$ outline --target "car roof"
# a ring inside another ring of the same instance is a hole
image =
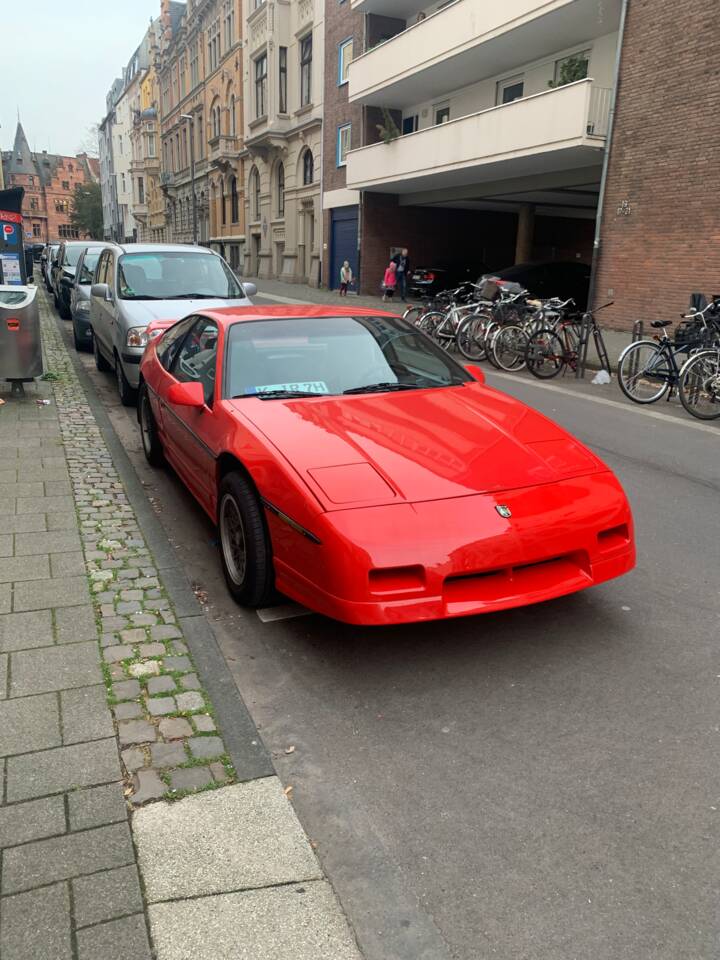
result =
[[[59,245],[69,246],[73,247],[78,246],[87,247],[93,244],[97,244],[97,241],[85,240],[65,240],[61,241]]]
[[[190,253],[201,253],[217,255],[215,251],[211,250],[210,248],[188,244],[151,243],[134,243],[120,244],[108,243],[107,246],[119,247],[125,253],[177,252]]]
[[[379,309],[309,305],[285,306],[265,306],[256,305],[245,307],[227,307],[205,310],[199,310],[194,314],[212,319],[225,326],[230,326],[238,322],[243,322],[263,320],[282,319],[358,317],[397,317],[397,314],[390,314]]]

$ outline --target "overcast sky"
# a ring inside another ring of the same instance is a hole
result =
[[[104,114],[106,93],[141,41],[151,18],[159,15],[160,0],[39,0],[30,3],[18,0],[0,0],[0,32],[2,36],[2,68],[0,72],[0,144],[4,150],[12,148],[18,111],[31,149],[73,156],[85,139],[88,126],[101,120]]]

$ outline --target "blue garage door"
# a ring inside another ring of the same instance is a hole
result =
[[[352,269],[356,282],[353,289],[357,292],[359,283],[358,276],[358,252],[357,248],[358,234],[358,206],[353,206],[332,210],[330,272],[330,289],[337,289],[339,285],[339,277],[341,267],[344,261],[348,260]]]

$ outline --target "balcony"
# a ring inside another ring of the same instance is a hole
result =
[[[598,15],[598,0],[470,0],[457,1],[393,37],[354,60],[349,69],[349,101],[401,109],[441,97],[475,83],[505,74],[525,64],[553,57],[558,51],[592,43],[596,38],[617,32],[619,25],[621,0],[604,0],[602,17]],[[368,0],[352,4],[363,12],[369,6],[388,9],[389,4]]]
[[[237,135],[218,135],[209,140],[208,147],[208,157],[209,161],[213,166],[220,167],[224,167],[237,161],[239,152]]]
[[[591,80],[584,80],[445,123],[384,143],[379,143],[351,151],[347,159],[347,188],[401,194],[438,190],[601,166],[606,135],[612,91],[594,86]]]

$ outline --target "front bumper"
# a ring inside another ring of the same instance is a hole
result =
[[[89,317],[89,313],[81,314],[73,313],[72,320],[74,329],[78,339],[90,341],[92,338],[92,329]]]
[[[130,386],[136,389],[139,387],[140,377],[139,367],[144,353],[144,348],[125,347],[121,354],[123,369],[127,380]]]
[[[348,623],[371,625],[396,624],[488,613],[548,600],[591,587],[628,572],[636,565],[632,516],[624,492],[611,472],[496,494],[486,494],[433,502],[339,511],[320,515],[315,532],[322,541],[319,546],[308,541],[275,554],[277,588],[315,611]],[[499,504],[510,508],[513,517],[504,520],[495,509]],[[277,518],[268,518],[275,543]]]

